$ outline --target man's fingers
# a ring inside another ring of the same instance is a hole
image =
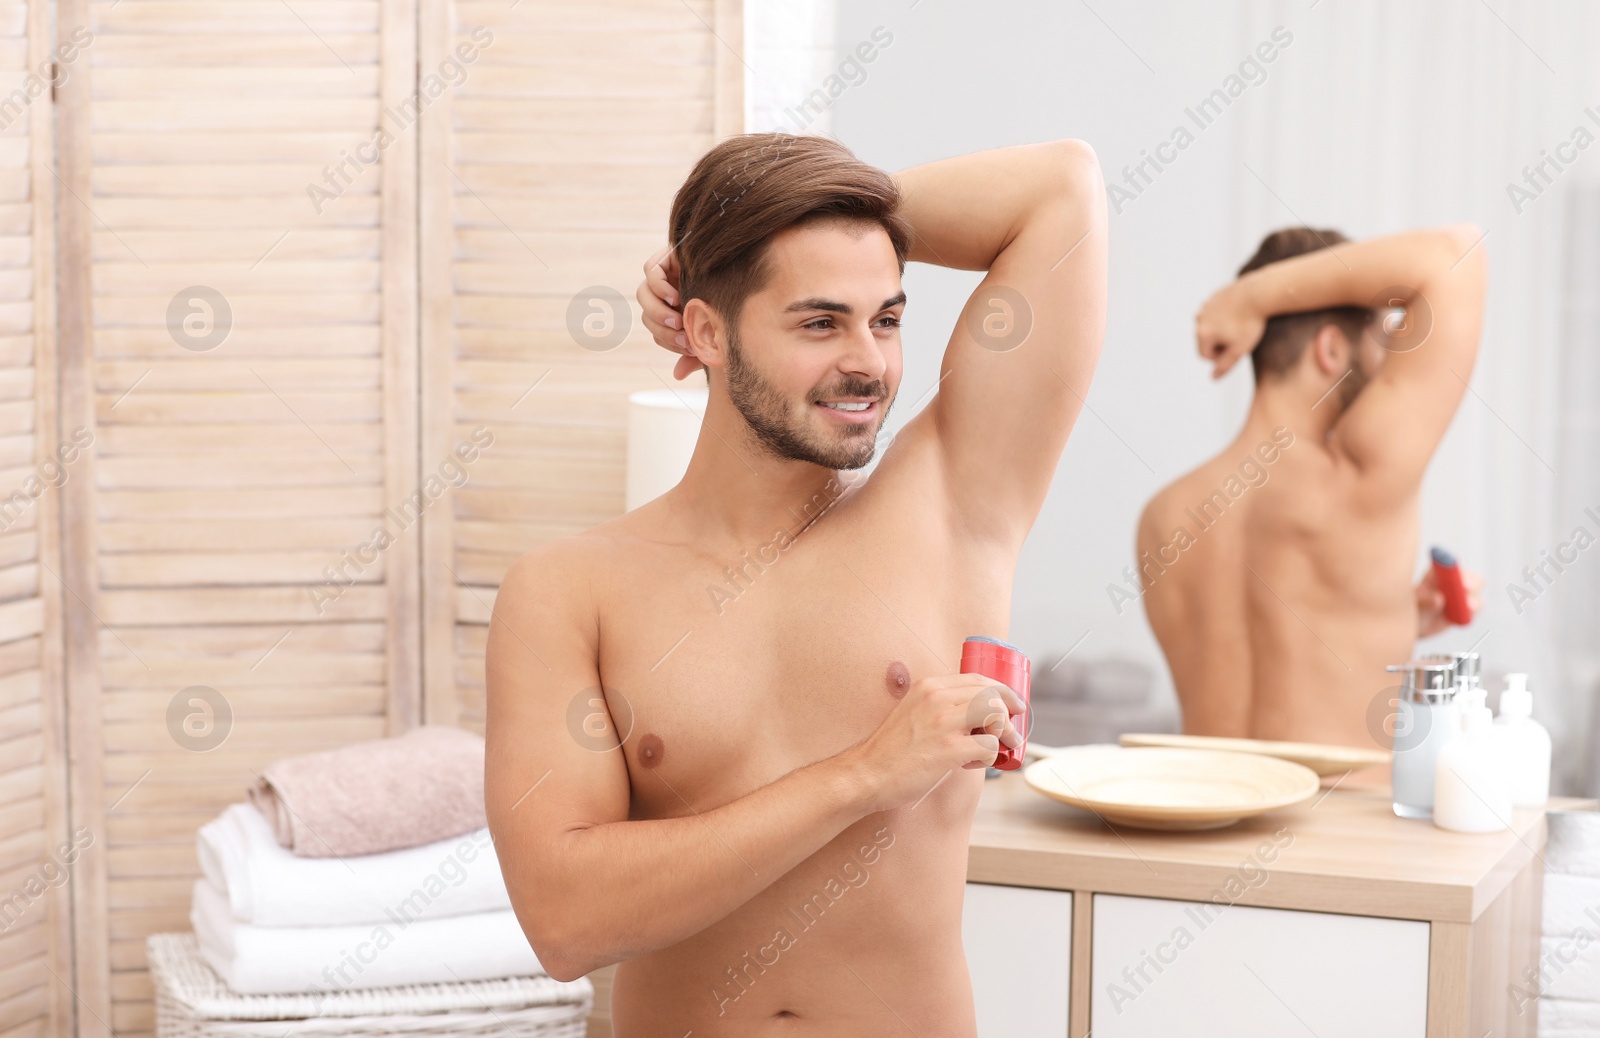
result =
[[[994,679],[977,675],[973,675],[981,678],[984,683],[980,696],[987,695],[988,700],[992,701],[998,698],[999,702],[994,706],[998,710],[1003,709],[1012,714],[1022,713],[1025,706],[1019,694],[1005,684]]]
[[[977,724],[972,728],[973,732],[983,731],[998,737],[1002,734],[1009,718],[1006,706],[998,696],[989,699],[983,706],[984,712],[979,719]]]
[[[641,285],[635,296],[640,306],[642,321],[656,343],[663,348],[682,354],[687,354],[687,339],[681,328],[681,315],[651,293],[646,286]]]
[[[659,266],[652,269],[647,275],[645,283],[654,294],[670,307],[676,307],[679,302],[677,290],[670,283]]]
[[[668,339],[681,330],[681,319],[677,313],[657,298],[643,292],[639,300],[642,318],[648,327],[664,330]]]
[[[1019,694],[1007,686],[1003,685],[996,685],[1001,697],[1008,710],[1008,714],[1020,714],[1025,710],[1026,705]]]
[[[676,287],[677,277],[677,266],[674,252],[670,245],[664,247],[651,256],[644,264],[645,284],[651,292],[674,308],[679,305],[679,294]]]

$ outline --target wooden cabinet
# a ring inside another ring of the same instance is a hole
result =
[[[1094,1034],[1103,1038],[1166,1038],[1170,1036],[1227,1034],[1232,1038],[1274,1038],[1307,1027],[1321,1038],[1346,1035],[1368,1038],[1425,1038],[1428,1001],[1429,924],[1419,921],[1093,893],[1088,1003]],[[963,913],[963,942],[971,974],[979,1038],[1068,1035],[1071,1005],[1073,892],[968,882]]]
[[[1068,1029],[1073,897],[1070,892],[968,882],[963,909],[963,943],[971,975],[979,1038],[1010,1038],[1014,1036],[1065,1036]]]
[[[1485,834],[1452,833],[1394,815],[1388,790],[1352,779],[1308,802],[1214,831],[1175,833],[1131,829],[1043,798],[1014,773],[986,783],[969,839],[965,940],[982,1036],[1062,1035],[1058,1013],[1066,1006],[1069,1038],[1184,1035],[1451,1038],[1534,1038],[1537,1016],[1518,1002],[1513,987],[1538,968],[1545,813],[1518,808],[1509,831]],[[1555,798],[1550,810],[1593,810],[1594,802]],[[1069,984],[1061,991],[1058,963],[1066,963]]]
[[[1165,1038],[1226,1034],[1233,1038],[1270,1038],[1308,1031],[1322,1038],[1425,1038],[1428,994],[1429,925],[1425,922],[1164,899],[1097,894],[1093,898],[1090,1014],[1096,1038]]]

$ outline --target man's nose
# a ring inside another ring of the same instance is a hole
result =
[[[848,340],[849,348],[845,356],[840,360],[840,370],[871,380],[880,380],[887,369],[887,361],[882,343],[868,325],[853,330]]]

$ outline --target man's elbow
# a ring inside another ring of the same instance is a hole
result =
[[[581,920],[561,920],[553,910],[548,909],[531,917],[522,928],[540,965],[549,976],[558,981],[570,982],[586,975],[603,964],[595,961],[586,948],[581,930]]]
[[[547,962],[544,956],[540,955],[540,964],[551,978],[558,981],[569,982],[578,980],[592,972],[591,968],[579,964],[575,961],[556,959]]]
[[[1103,201],[1105,191],[1102,172],[1097,155],[1092,146],[1084,140],[1067,138],[1051,142],[1051,150],[1057,161],[1061,176],[1056,183],[1070,197],[1076,199],[1097,198]]]
[[[1465,268],[1480,272],[1486,265],[1486,247],[1484,243],[1485,233],[1474,223],[1460,223],[1442,227],[1438,230],[1446,258],[1452,271]]]

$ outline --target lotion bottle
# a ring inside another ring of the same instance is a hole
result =
[[[1480,688],[1470,688],[1463,691],[1459,714],[1460,734],[1444,746],[1437,755],[1433,813],[1433,822],[1440,828],[1457,832],[1482,833],[1504,830],[1510,826],[1512,815],[1512,799],[1498,740],[1494,737],[1492,715],[1485,704],[1485,692]]]
[[[1548,730],[1532,717],[1532,698],[1527,686],[1527,674],[1513,673],[1506,676],[1507,686],[1500,699],[1500,713],[1496,721],[1493,734],[1498,740],[1507,769],[1512,801],[1515,806],[1542,806],[1547,802],[1550,782],[1552,740]]]

